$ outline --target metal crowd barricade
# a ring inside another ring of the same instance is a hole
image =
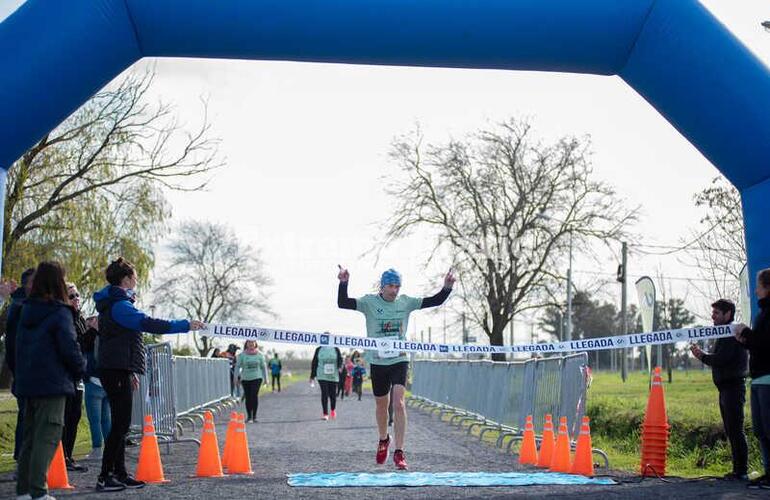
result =
[[[588,353],[578,353],[570,355],[510,362],[503,362],[459,360],[416,360],[412,363],[413,377],[410,404],[438,413],[440,418],[450,414],[448,421],[453,424],[466,425],[468,434],[479,427],[479,439],[483,439],[488,431],[498,431],[497,447],[502,447],[508,437],[508,450],[522,435],[527,415],[533,415],[537,432],[542,431],[545,413],[552,414],[556,423],[561,416],[567,417],[569,434],[576,438],[586,403]],[[594,450],[604,461],[608,465],[606,454],[600,450]]]
[[[237,403],[230,397],[230,380],[229,361],[224,359],[199,358],[174,356],[169,343],[146,345],[146,367],[144,375],[139,376],[139,388],[133,393],[131,427],[131,435],[142,435],[144,416],[151,414],[158,439],[165,442],[198,441],[193,439],[182,439],[183,430],[182,422],[190,422],[194,430],[196,420],[203,421],[202,413],[206,410],[219,412]]]

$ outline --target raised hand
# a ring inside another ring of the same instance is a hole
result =
[[[343,268],[342,266],[338,264],[339,271],[338,275],[338,279],[342,282],[347,282],[349,279],[350,274],[349,274],[348,270]]]
[[[449,288],[450,290],[453,286],[456,280],[451,268],[450,268],[446,275],[444,279],[444,288]]]
[[[193,331],[199,331],[205,329],[206,327],[205,323],[202,322],[198,320],[194,320],[190,321],[190,330]]]

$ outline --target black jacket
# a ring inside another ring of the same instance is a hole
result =
[[[96,355],[98,370],[109,369],[130,371],[139,374],[144,374],[146,365],[145,356],[145,349],[142,339],[142,331],[125,327],[114,320],[112,312],[113,305],[122,301],[133,301],[121,288],[113,286],[108,289],[108,293],[102,295],[98,293],[94,296],[99,317],[99,337],[98,350]]]
[[[26,293],[24,287],[18,287],[11,295],[12,301],[8,309],[6,320],[5,351],[5,362],[12,374],[15,374],[15,361],[16,339],[16,334],[22,306],[26,297]]]
[[[701,361],[712,368],[712,377],[713,381],[716,386],[736,384],[743,384],[748,373],[748,354],[739,341],[734,337],[717,338],[714,348],[711,353],[707,353],[702,356]]]
[[[41,397],[71,395],[75,394],[75,381],[80,380],[85,370],[85,363],[76,339],[71,307],[59,302],[34,299],[27,299],[23,305],[17,331],[15,389],[19,397]]]
[[[754,321],[752,328],[744,330],[741,337],[745,340],[744,346],[749,352],[750,356],[749,369],[751,378],[757,378],[761,376],[770,374],[770,297],[758,300],[760,311]]]

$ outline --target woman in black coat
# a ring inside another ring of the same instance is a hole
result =
[[[85,365],[76,337],[72,310],[68,300],[63,266],[56,262],[42,262],[37,268],[29,297],[22,307],[17,331],[15,385],[17,396],[25,398],[25,411],[23,421],[23,436],[18,465],[17,496],[44,497],[48,494],[46,480],[47,470],[62,436],[65,404],[66,398],[75,394],[75,382],[83,377]]]
[[[770,268],[759,272],[757,276],[756,293],[760,310],[754,320],[751,329],[743,324],[736,325],[735,333],[737,340],[743,344],[750,354],[749,367],[751,382],[750,399],[753,431],[759,442],[765,471],[764,475],[752,481],[748,487],[759,489],[770,489]]]

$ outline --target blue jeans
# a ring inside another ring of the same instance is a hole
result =
[[[110,406],[106,391],[100,386],[89,381],[85,382],[85,406],[91,434],[93,448],[99,448],[103,446],[103,442],[109,434],[111,427]]]
[[[766,474],[770,474],[770,385],[756,384],[751,384],[751,407],[753,432],[759,441],[762,458]]]

